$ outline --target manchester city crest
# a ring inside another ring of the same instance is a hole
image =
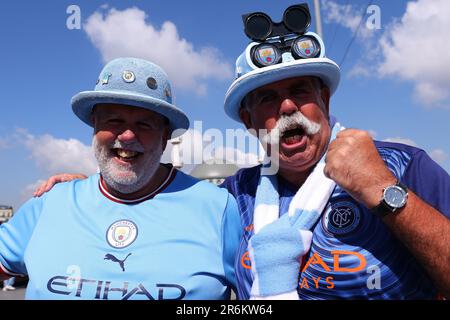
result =
[[[269,63],[275,60],[276,58],[276,54],[273,48],[267,47],[269,48],[263,48],[259,50],[258,49],[258,53],[263,60],[267,63]]]
[[[306,40],[299,41],[296,43],[297,49],[299,52],[301,57],[306,58],[311,58],[316,56],[318,52],[319,48],[317,46],[313,41],[309,39],[304,39]]]
[[[341,236],[346,235],[352,232],[357,229],[360,225],[361,221],[361,210],[358,205],[353,202],[349,200],[341,200],[330,204],[327,208],[322,220],[324,230],[333,235],[337,236]]]
[[[138,231],[137,227],[135,223],[129,220],[120,220],[115,222],[108,228],[106,237],[108,244],[114,248],[124,248],[128,246],[135,241],[137,237]]]

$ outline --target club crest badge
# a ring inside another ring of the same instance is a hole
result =
[[[273,48],[267,47],[269,48],[263,48],[257,51],[260,56],[265,62],[270,63],[276,59],[276,54]]]
[[[135,223],[129,220],[120,220],[115,222],[108,228],[106,237],[108,244],[114,248],[123,248],[127,247],[134,242],[137,237],[138,233],[137,227]]]
[[[325,231],[326,231],[330,234],[337,236],[343,236],[351,233],[359,227],[361,222],[361,210],[358,205],[348,200],[342,200],[330,204],[326,209],[325,213],[322,220],[322,225]]]
[[[310,40],[309,39],[307,40],[300,41],[296,43],[297,49],[301,54],[302,57],[306,58],[310,58],[314,57],[317,53],[318,49],[314,43]]]

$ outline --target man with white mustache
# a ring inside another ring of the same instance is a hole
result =
[[[450,201],[450,176],[420,149],[400,144],[373,141],[368,132],[355,129],[345,129],[330,115],[329,104],[331,95],[338,87],[340,71],[336,64],[323,56],[295,59],[286,51],[278,64],[258,67],[253,59],[259,43],[251,43],[236,61],[236,78],[227,91],[224,108],[229,117],[244,124],[252,132],[270,132],[258,137],[267,147],[272,162],[279,166],[277,174],[270,173],[269,166],[259,166],[240,170],[222,184],[236,197],[245,231],[235,266],[238,283],[238,298],[245,299],[432,299],[450,295]],[[307,33],[307,42],[320,39],[316,34]],[[321,52],[326,51],[322,43]]]
[[[94,91],[81,92],[72,98],[72,110],[84,122],[94,128],[93,148],[100,172],[86,179],[60,184],[41,198],[33,198],[23,205],[9,222],[0,226],[0,278],[27,275],[30,279],[26,293],[26,299],[92,299],[101,300],[122,299],[170,300],[187,299],[228,299],[236,284],[233,265],[242,232],[236,201],[227,191],[178,171],[171,165],[159,163],[169,137],[179,135],[189,127],[189,120],[183,112],[172,104],[171,86],[166,74],[159,66],[144,60],[133,58],[119,58],[108,63],[101,72]]]

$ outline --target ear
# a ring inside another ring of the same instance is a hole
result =
[[[246,108],[242,107],[241,107],[239,111],[239,115],[241,120],[244,124],[247,130],[253,128],[253,126],[250,113]]]

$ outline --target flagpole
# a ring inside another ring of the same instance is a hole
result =
[[[315,16],[316,28],[316,32],[323,40],[323,35],[321,21],[320,7],[319,0],[314,0],[314,8]]]

